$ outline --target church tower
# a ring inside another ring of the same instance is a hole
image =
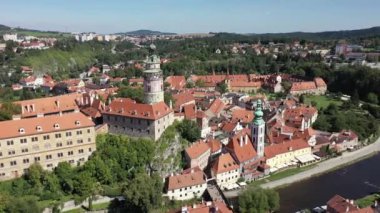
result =
[[[262,103],[260,99],[257,102],[256,110],[255,111],[254,116],[255,114],[254,120],[251,127],[252,135],[252,141],[257,153],[258,157],[263,157],[264,155],[264,149],[265,141],[264,143],[265,135],[265,121],[263,120]]]
[[[161,69],[160,68],[160,58],[156,55],[153,54],[147,58],[145,62],[146,64],[146,69],[143,73],[144,79],[144,102],[148,104],[153,104],[155,103],[164,101],[163,80],[163,74]],[[150,47],[151,51],[155,49],[155,46],[152,44]]]

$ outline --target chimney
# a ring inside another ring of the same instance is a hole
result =
[[[173,100],[170,100],[169,105],[170,109],[174,108],[173,107],[172,104],[173,106],[172,101]]]
[[[240,145],[242,148],[243,144],[243,137],[244,136],[240,135]]]
[[[245,137],[245,145],[247,145],[248,141],[248,134],[246,134]]]
[[[56,100],[55,102],[57,107],[59,108],[60,107],[60,103],[59,100]]]

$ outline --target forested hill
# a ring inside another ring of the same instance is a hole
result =
[[[6,31],[12,29],[10,27],[0,24],[0,31]]]
[[[241,39],[256,40],[260,39],[263,40],[282,40],[290,39],[321,40],[328,40],[351,39],[364,38],[380,36],[380,26],[370,28],[354,30],[331,31],[319,32],[301,32],[279,33],[275,33],[253,34],[255,33],[249,34],[245,34],[223,33],[217,33],[216,36],[228,38],[231,37],[241,37]]]

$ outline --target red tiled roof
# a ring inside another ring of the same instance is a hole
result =
[[[253,111],[244,109],[237,109],[232,112],[232,120],[236,121],[240,121],[239,120],[243,123],[249,123],[253,121],[254,115]]]
[[[132,117],[151,120],[156,120],[167,115],[172,112],[173,112],[164,102],[160,102],[153,104],[149,104],[137,103],[131,99],[127,98],[117,98],[112,101],[107,110],[102,113],[105,114],[112,114],[130,117]]]
[[[185,88],[186,84],[186,80],[184,76],[168,76],[165,81],[166,82],[170,84],[170,88],[173,89],[180,90],[184,88]]]
[[[374,213],[374,210],[371,208],[365,208],[361,209],[357,206],[353,204],[353,201],[351,201],[340,196],[340,195],[336,195],[330,199],[327,203],[327,211],[333,213]]]
[[[290,91],[298,91],[311,90],[315,90],[317,88],[315,82],[313,81],[308,81],[306,82],[293,82]]]
[[[215,174],[218,174],[226,172],[233,170],[239,169],[239,166],[232,157],[230,153],[228,153],[220,155],[214,163],[213,167],[212,168]]]
[[[175,103],[174,104],[174,109],[177,111],[179,111],[181,106],[185,104],[188,104],[192,102],[195,102],[195,100],[191,93],[186,91],[187,92],[183,92],[176,94],[174,94],[173,97]]]
[[[275,157],[277,155],[289,152],[289,151],[293,151],[306,148],[309,147],[308,143],[303,139],[293,139],[295,140],[290,140],[290,141],[277,144],[273,144],[265,147],[264,151],[266,159]]]
[[[168,190],[171,190],[178,189],[191,186],[198,185],[206,183],[206,181],[205,176],[202,170],[198,167],[195,168],[186,170],[184,170],[181,174],[170,176],[167,179],[168,186]]]
[[[130,78],[129,81],[129,83],[143,83],[144,81],[144,79],[142,78]]]
[[[253,146],[251,139],[248,133],[251,130],[247,129],[245,129],[240,132],[232,137],[229,142],[227,146],[233,152],[237,159],[239,163],[243,163],[244,162],[252,159],[256,157],[257,155],[256,151]],[[244,140],[248,139],[247,140],[247,141]]]
[[[77,101],[81,99],[83,95],[73,93],[71,94],[43,98],[20,101],[15,102],[15,104],[17,104],[21,106],[22,112],[22,117],[25,117],[34,116],[38,114],[45,114],[61,112],[74,110],[79,108],[78,107]]]
[[[0,139],[4,139],[39,134],[58,131],[62,131],[79,128],[91,127],[95,125],[90,119],[81,113],[68,113],[61,116],[57,115],[56,116],[52,116],[38,117],[25,119],[4,121],[0,123]],[[59,129],[54,127],[55,123],[59,125]],[[76,124],[77,120],[80,122]]]
[[[186,213],[228,213],[233,213],[233,211],[228,208],[224,202],[220,201],[215,201],[212,203],[210,202],[209,204],[207,203],[196,204],[192,206],[186,206],[181,208],[181,210],[175,211],[173,212],[178,213],[183,213],[182,209],[186,208],[187,212]]]
[[[211,154],[216,152],[220,150],[221,150],[222,146],[221,142],[219,141],[221,140],[215,139],[209,139],[208,138],[207,143],[211,150]]]
[[[223,131],[229,133],[233,131],[238,124],[237,122],[228,122],[224,124],[222,128]]]
[[[219,114],[224,109],[225,105],[225,103],[220,99],[218,98],[214,100],[209,107],[208,111],[210,111],[215,115]]]
[[[210,148],[207,143],[206,143],[202,141],[197,141],[199,142],[194,142],[191,146],[186,149],[185,151],[187,154],[191,159],[195,159],[199,157],[203,154],[209,150],[210,150]]]
[[[327,87],[326,83],[325,82],[322,78],[318,77],[314,79],[314,81],[317,87]]]
[[[188,104],[190,105],[185,105],[184,108],[185,119],[187,119],[191,120],[196,118],[196,111],[195,107],[196,108],[195,104]]]

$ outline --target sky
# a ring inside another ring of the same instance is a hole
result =
[[[142,29],[156,30],[165,32],[186,33],[227,32],[244,33],[268,33],[301,31],[308,32],[314,32],[334,30],[345,30],[366,28],[380,25],[380,0],[101,0],[7,0],[0,0],[0,23],[8,26],[42,30],[50,30],[70,32],[86,32],[109,33],[125,32]]]

